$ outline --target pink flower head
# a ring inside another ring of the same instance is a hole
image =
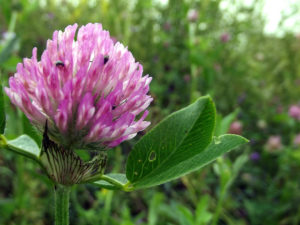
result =
[[[300,146],[300,134],[298,134],[294,137],[293,144],[298,147]]]
[[[220,37],[221,42],[226,43],[231,40],[231,35],[228,33],[223,33]]]
[[[297,105],[292,105],[291,107],[290,105],[289,112],[290,117],[294,118],[295,119],[300,120],[300,107]]]
[[[282,148],[281,137],[282,136],[276,135],[272,136],[270,136],[267,141],[266,146],[266,150],[272,153],[273,152],[275,152],[281,149]]]
[[[188,13],[187,17],[190,22],[195,22],[197,21],[199,16],[199,12],[195,9],[190,9],[188,12]]]
[[[190,82],[191,78],[190,74],[185,74],[183,78],[185,82],[188,82],[186,83]]]
[[[64,147],[96,149],[102,147],[113,147],[125,140],[131,139],[140,131],[144,130],[151,123],[144,120],[148,113],[146,109],[152,100],[151,96],[147,95],[152,78],[147,75],[142,77],[143,69],[142,65],[136,62],[131,52],[120,43],[114,43],[108,31],[103,30],[101,24],[90,24],[80,27],[76,36],[77,24],[65,27],[65,31],[54,31],[52,40],[48,40],[46,49],[43,53],[39,62],[37,58],[37,49],[33,48],[32,59],[25,58],[23,62],[17,65],[17,72],[9,80],[9,88],[5,88],[6,93],[14,104],[19,107],[39,130],[43,131],[47,120],[49,136]],[[142,114],[138,120],[135,118]]]
[[[239,121],[234,121],[230,126],[228,133],[233,134],[241,135],[243,127],[242,123]]]

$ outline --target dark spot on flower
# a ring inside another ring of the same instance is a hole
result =
[[[112,106],[112,110],[116,109],[117,107],[122,105],[126,103],[127,101],[127,99],[126,99],[121,102],[119,103],[121,104],[115,105]]]
[[[65,66],[63,62],[61,61],[56,61],[55,64],[58,68],[63,68]]]
[[[104,59],[104,65],[108,62],[109,58],[109,56],[105,56]]]

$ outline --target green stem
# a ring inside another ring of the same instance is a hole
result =
[[[69,199],[71,187],[68,186],[58,185],[56,186],[55,187],[55,225],[69,225]]]
[[[191,84],[190,91],[190,101],[191,103],[195,101],[199,96],[198,91],[198,85],[197,70],[197,66],[194,62],[190,62],[190,73],[191,77],[190,84]],[[192,23],[190,23],[189,26],[189,41],[191,46],[190,47],[190,56],[194,50],[195,41],[196,33],[195,35],[196,29],[196,24]],[[190,61],[191,61],[191,56],[190,57]]]
[[[12,14],[9,25],[8,30],[10,32],[14,32],[16,24],[17,16],[17,12],[15,11],[13,11]]]
[[[215,225],[217,225],[221,211],[223,203],[225,199],[227,191],[226,185],[225,184],[222,188],[221,193],[219,197],[218,204],[217,202],[216,210],[214,214],[212,223],[210,224]]]

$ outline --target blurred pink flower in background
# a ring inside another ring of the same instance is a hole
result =
[[[267,151],[270,152],[275,152],[281,149],[282,148],[281,137],[282,136],[276,135],[272,136],[270,136],[267,141],[266,146],[265,146]]]
[[[170,31],[172,27],[170,23],[169,22],[165,22],[163,25],[163,29],[166,31]]]
[[[198,10],[194,9],[190,9],[188,12],[187,17],[190,22],[196,22],[198,20],[199,14]]]
[[[190,82],[191,78],[190,74],[185,74],[184,76],[184,80],[186,83]]]
[[[233,134],[241,135],[242,134],[242,130],[243,126],[241,122],[239,121],[234,121],[230,126],[228,133]]]
[[[220,38],[221,42],[226,43],[231,40],[231,35],[229,33],[225,32],[226,33],[221,34]]]
[[[300,146],[300,134],[297,134],[294,138],[293,143],[295,146]]]
[[[282,105],[278,105],[276,108],[276,112],[279,114],[285,113],[284,112],[284,107]]]
[[[300,86],[300,79],[296,79],[295,82],[296,85]]]
[[[166,49],[170,47],[170,43],[167,41],[166,40],[163,44],[163,47],[166,48]]]
[[[291,107],[290,105],[289,112],[290,117],[294,118],[295,119],[300,120],[300,106],[296,105],[292,105]]]
[[[17,71],[14,76],[9,79],[9,88],[5,88],[6,93],[14,104],[19,107],[39,130],[43,132],[47,120],[49,136],[55,141],[64,146],[71,148],[92,148],[113,147],[125,140],[131,139],[140,131],[144,130],[151,123],[144,120],[148,113],[146,109],[152,100],[151,96],[147,95],[151,79],[148,75],[143,76],[143,67],[134,58],[130,51],[118,42],[115,44],[108,31],[103,30],[101,24],[90,24],[80,27],[76,38],[77,23],[68,27],[63,31],[54,31],[52,40],[48,40],[46,49],[38,62],[36,47],[33,50],[31,59],[25,58],[23,62],[17,65]],[[135,119],[141,114],[140,119]]]
[[[222,67],[219,63],[215,63],[214,66],[214,70],[217,72],[221,72],[222,71]]]

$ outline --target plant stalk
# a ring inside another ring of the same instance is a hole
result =
[[[55,192],[55,225],[69,225],[69,206],[70,192],[71,188],[70,186],[56,185],[54,190]]]

